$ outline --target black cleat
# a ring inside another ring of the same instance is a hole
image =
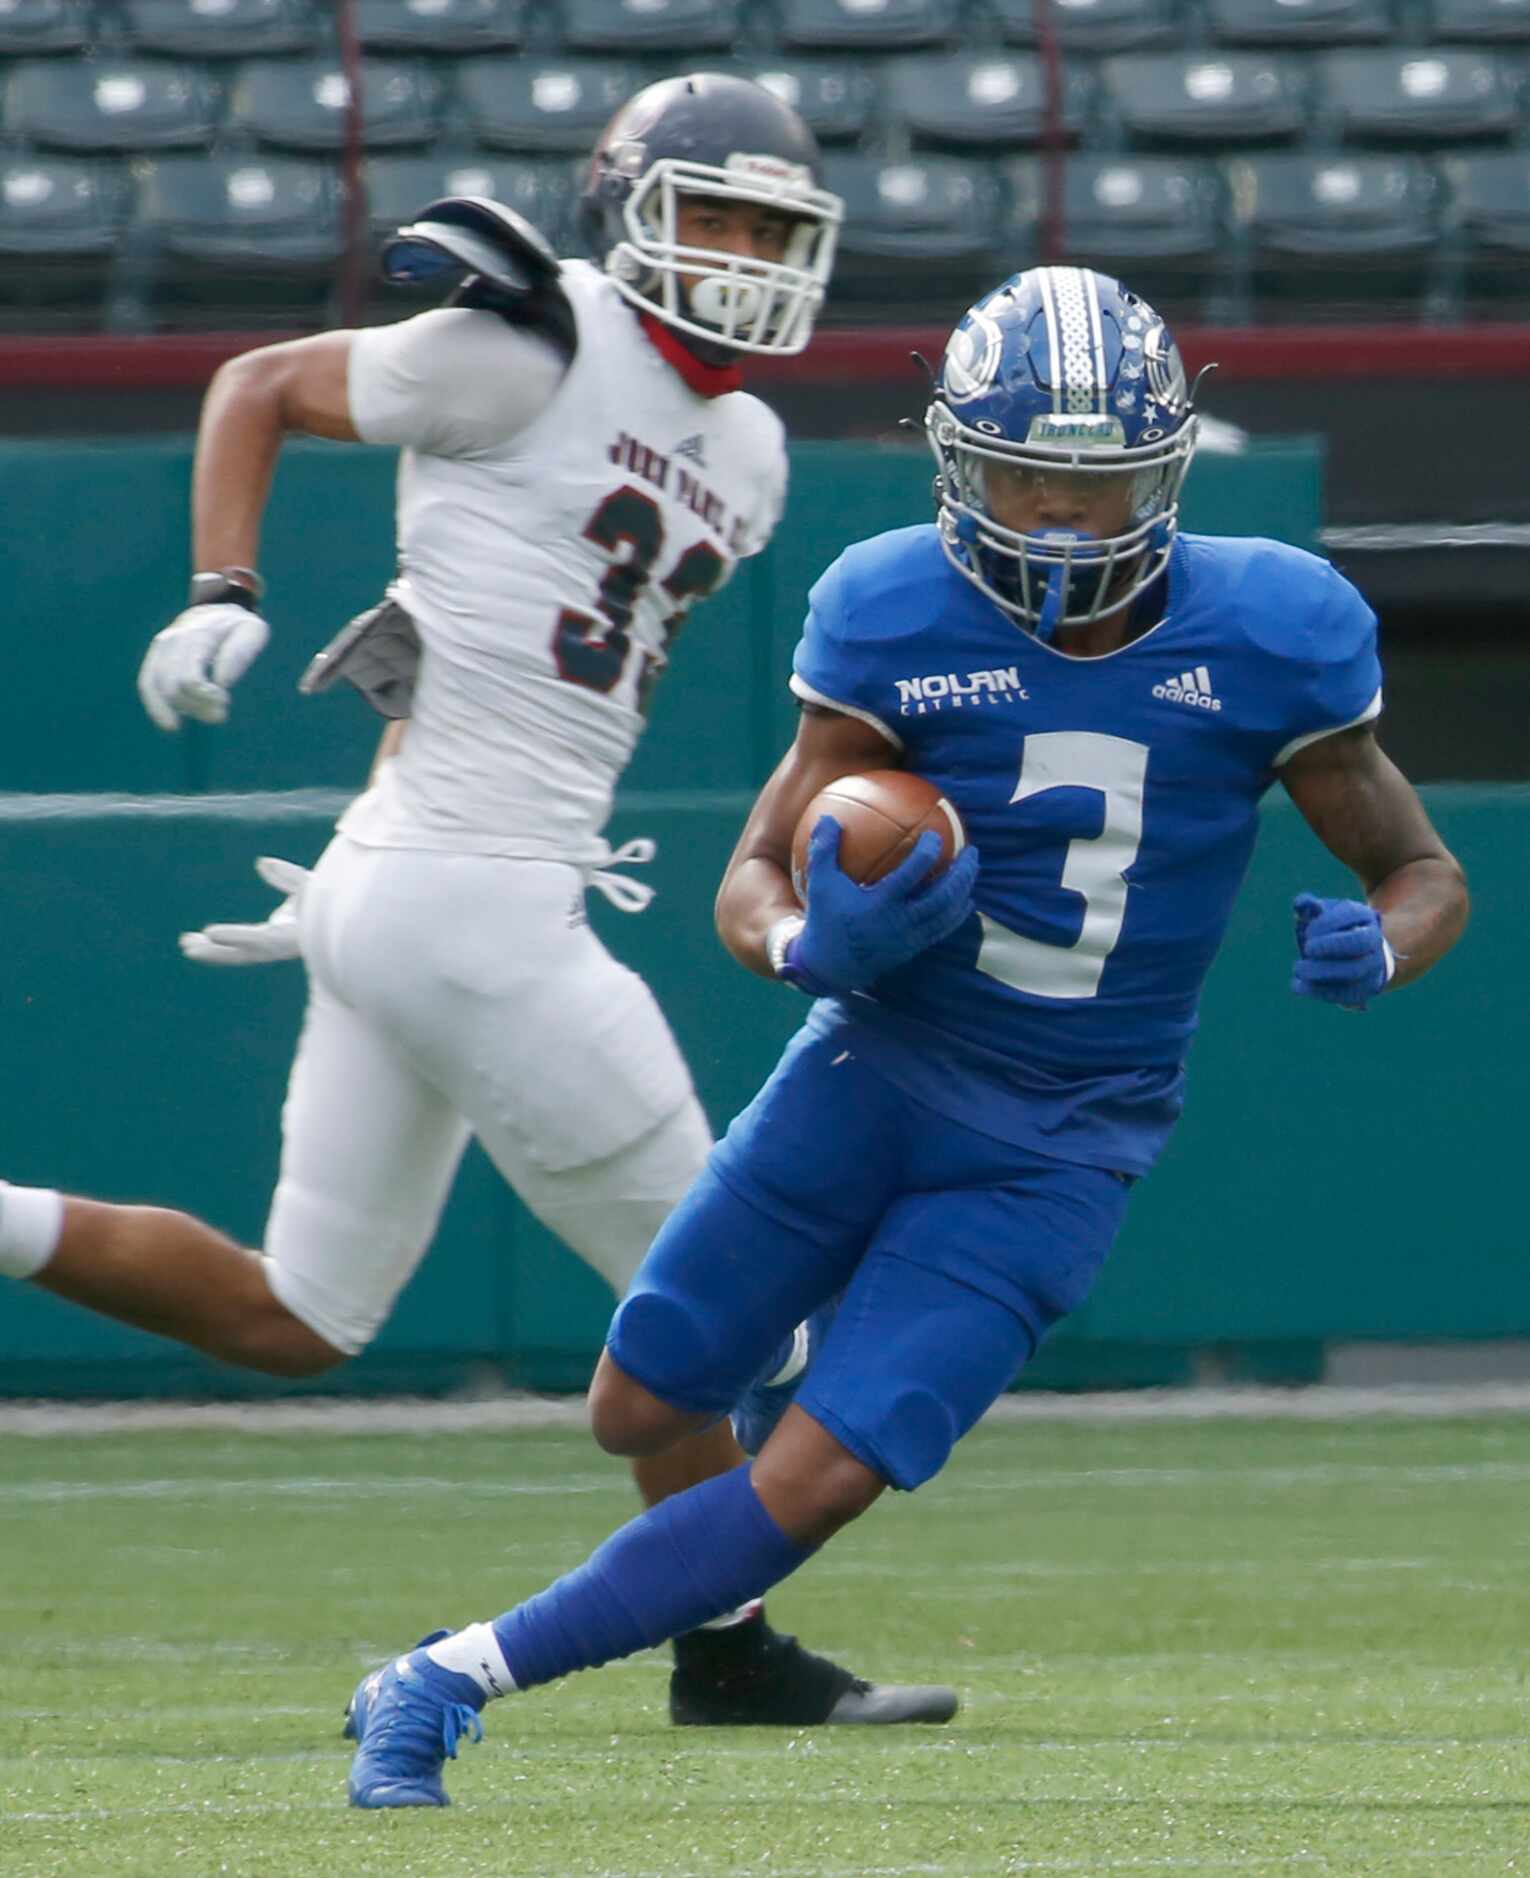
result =
[[[945,1723],[953,1717],[959,1704],[955,1690],[944,1685],[873,1685],[800,1646],[794,1637],[776,1633],[761,1615],[721,1631],[694,1631],[674,1640],[676,1664],[670,1679],[670,1721],[678,1726],[812,1726],[846,1724]]]

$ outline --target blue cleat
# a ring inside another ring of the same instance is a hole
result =
[[[451,1804],[440,1778],[445,1759],[456,1758],[459,1740],[481,1741],[484,1731],[478,1712],[485,1698],[472,1678],[442,1668],[426,1655],[426,1645],[451,1633],[438,1630],[411,1653],[394,1659],[361,1679],[347,1708],[343,1736],[359,1743],[347,1780],[350,1805],[368,1809]]]
[[[823,1343],[839,1306],[837,1298],[819,1308],[780,1345],[762,1375],[742,1394],[732,1413],[732,1426],[740,1447],[749,1455],[757,1455],[797,1392],[811,1362]]]

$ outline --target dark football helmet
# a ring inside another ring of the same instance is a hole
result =
[[[1048,266],[1016,274],[968,311],[949,339],[924,426],[937,462],[938,523],[943,549],[957,570],[1044,641],[1060,627],[1088,623],[1126,606],[1164,571],[1177,525],[1180,489],[1196,444],[1197,423],[1180,353],[1155,309],[1111,278],[1077,267]],[[989,480],[998,468],[1015,479],[1115,478],[1127,497],[1128,527],[1118,534],[1094,536],[1071,527],[1042,527],[1024,534],[1001,524],[991,512]]]
[[[737,352],[792,354],[805,348],[829,279],[843,206],[839,198],[818,186],[820,159],[815,139],[797,114],[760,85],[735,76],[698,73],[656,82],[619,109],[596,145],[579,209],[583,239],[624,298],[693,341]],[[793,219],[786,255],[780,262],[747,258],[716,249],[680,245],[676,237],[676,202],[683,193],[777,209]]]

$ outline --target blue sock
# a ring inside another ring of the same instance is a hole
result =
[[[759,1595],[797,1569],[812,1553],[782,1532],[756,1495],[746,1464],[667,1499],[618,1530],[579,1567],[492,1624],[515,1686],[523,1690],[652,1646],[710,1620]]]

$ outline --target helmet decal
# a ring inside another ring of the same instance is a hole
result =
[[[978,305],[952,336],[944,357],[942,377],[949,396],[954,402],[964,402],[989,390],[997,376],[1003,342],[999,325]]]
[[[813,188],[813,174],[808,165],[788,162],[781,158],[764,153],[732,152],[722,167],[732,175],[760,178],[805,190]]]
[[[1148,386],[1152,396],[1156,401],[1171,410],[1183,409],[1187,402],[1186,376],[1181,356],[1161,319],[1149,331],[1143,344]]]
[[[1053,363],[1052,386],[1055,410],[1078,414],[1103,410],[1106,388],[1099,300],[1093,273],[1075,267],[1039,268],[1041,300],[1046,319],[1049,356]]]

